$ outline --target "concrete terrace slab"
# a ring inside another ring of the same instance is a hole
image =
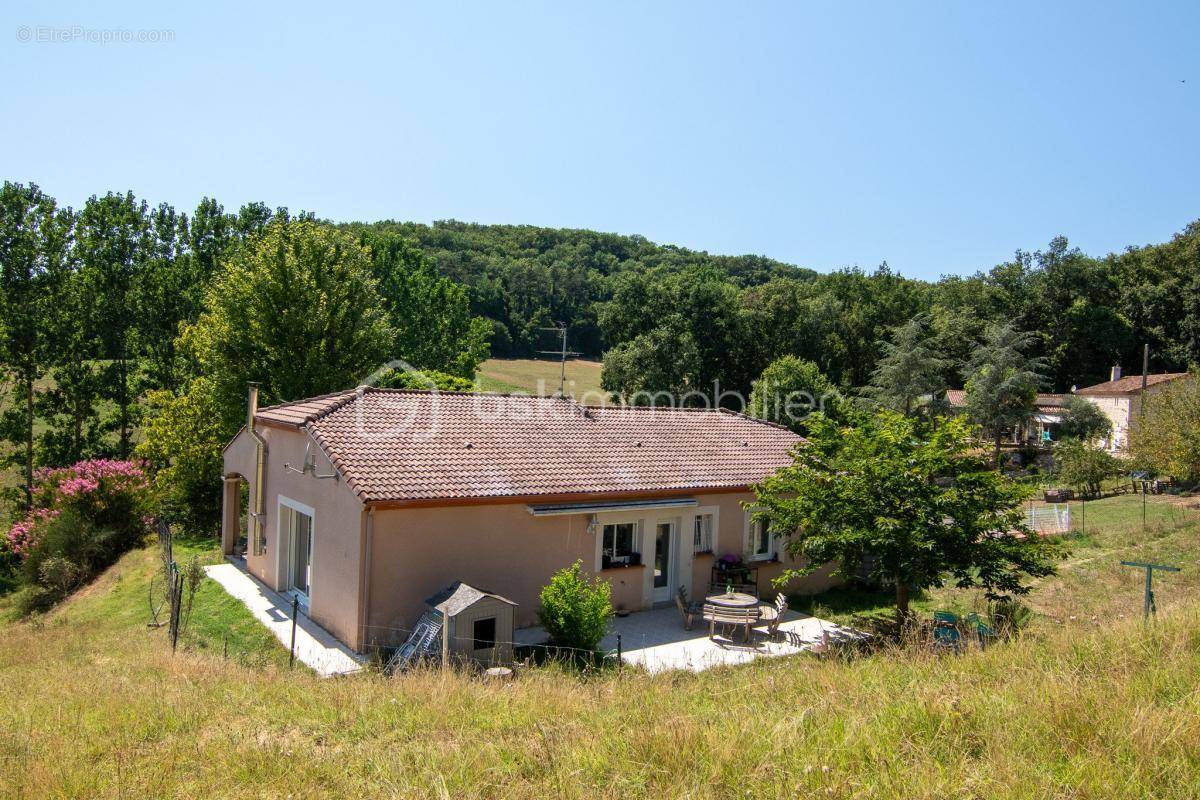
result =
[[[206,574],[224,588],[226,592],[246,605],[253,616],[270,630],[285,648],[290,647],[292,630],[292,599],[271,590],[236,564],[228,562],[221,564],[205,567]],[[327,631],[300,611],[296,626],[296,658],[323,677],[349,674],[360,671],[365,659],[352,651]]]
[[[627,663],[644,667],[652,673],[670,670],[702,671],[716,666],[743,664],[761,657],[776,657],[796,654],[809,649],[826,635],[835,640],[862,637],[860,632],[793,611],[788,611],[779,627],[779,634],[773,642],[765,639],[765,625],[756,628],[749,644],[742,643],[740,631],[733,640],[720,636],[710,640],[708,624],[697,618],[692,631],[686,631],[677,609],[671,606],[614,618],[611,632],[600,644],[603,651],[616,651],[618,633],[621,638],[623,660]],[[538,627],[518,629],[514,634],[517,644],[540,644],[546,641],[545,631]]]

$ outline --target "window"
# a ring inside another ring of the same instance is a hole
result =
[[[694,553],[699,553],[712,552],[713,548],[713,540],[714,518],[714,514],[697,514],[694,519]]]
[[[772,538],[768,521],[760,519],[751,521],[750,536],[750,560],[766,560],[773,557],[772,546]]]
[[[489,617],[475,620],[473,624],[473,650],[479,650],[492,649],[496,644],[496,617]]]
[[[602,555],[608,564],[633,564],[638,553],[636,549],[637,529],[637,522],[626,522],[628,523],[606,524],[603,528]]]

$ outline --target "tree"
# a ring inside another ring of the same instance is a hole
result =
[[[194,321],[195,276],[192,255],[185,250],[188,237],[188,221],[186,215],[177,214],[171,206],[164,203],[149,212],[147,233],[144,242],[144,266],[135,276],[133,305],[137,310],[136,342],[138,352],[145,357],[145,382],[148,388],[177,389],[183,376],[175,344],[181,324]]]
[[[473,378],[478,365],[488,357],[488,341],[493,328],[485,318],[472,316],[468,294],[465,289],[448,278],[440,277],[424,260],[410,242],[398,234],[366,234],[362,241],[372,252],[372,271],[378,283],[390,324],[397,334],[392,353],[417,367],[443,372],[469,379]]]
[[[1101,491],[1102,482],[1120,473],[1120,462],[1107,451],[1079,439],[1064,439],[1054,446],[1054,474],[1059,481],[1079,490],[1086,496],[1098,496]]]
[[[154,468],[153,479],[159,513],[165,520],[176,523],[189,532],[207,534],[217,529],[220,520],[222,459],[221,449],[229,437],[229,429],[223,422],[225,411],[218,404],[214,383],[209,377],[197,377],[181,394],[162,389],[150,392],[145,399],[146,413],[143,423],[143,438],[134,451],[138,457],[147,461]]]
[[[10,402],[0,415],[0,439],[15,445],[15,450],[3,458],[2,464],[20,466],[21,509],[28,510],[32,502],[35,460],[35,419],[40,391],[37,384],[46,372],[55,345],[48,322],[50,283],[62,280],[69,216],[59,212],[54,201],[33,184],[26,185],[5,181],[0,191],[0,377],[11,379]]]
[[[882,409],[855,427],[841,429],[829,420],[815,419],[806,440],[797,447],[794,464],[783,468],[756,488],[758,514],[787,539],[786,549],[805,564],[784,577],[809,574],[834,561],[841,575],[850,576],[867,564],[873,579],[894,584],[898,620],[907,617],[911,593],[949,583],[961,588],[982,586],[990,599],[1029,591],[1023,579],[1052,573],[1051,550],[1038,536],[1013,534],[1024,529],[1022,503],[1028,491],[992,469],[978,455],[974,432],[967,421],[959,416],[934,425]]]
[[[1109,417],[1103,413],[1097,405],[1080,396],[1070,395],[1065,402],[1064,411],[1059,427],[1059,436],[1064,439],[1077,439],[1084,442],[1089,442],[1099,439],[1107,438],[1112,432],[1112,423]]]
[[[994,462],[996,469],[1000,469],[1000,444],[1005,431],[1027,422],[1033,417],[1038,387],[1043,381],[1044,360],[1024,355],[1034,340],[1030,334],[1019,332],[1009,324],[995,324],[987,330],[984,342],[978,347],[967,366],[966,399],[968,416],[986,431],[994,441]]]
[[[868,393],[882,405],[907,415],[915,413],[925,399],[932,399],[946,388],[945,374],[950,362],[940,355],[936,342],[929,331],[929,315],[923,314],[913,318],[908,322],[891,330],[892,340],[879,342],[882,355],[873,371]]]
[[[837,389],[821,372],[815,363],[789,355],[778,359],[771,363],[753,384],[747,413],[751,416],[783,425],[800,434],[806,433],[808,417],[814,413],[821,413],[836,421],[842,420],[844,401]]]
[[[589,581],[583,577],[579,560],[571,566],[557,571],[540,593],[539,623],[550,637],[550,642],[557,647],[577,650],[594,651],[608,632],[613,612],[611,601],[611,585],[597,576]]]
[[[56,343],[51,362],[53,385],[38,402],[38,413],[46,425],[38,440],[39,461],[46,466],[62,467],[100,455],[104,450],[104,426],[98,411],[101,391],[101,380],[91,355],[96,351],[95,338],[88,323],[92,304],[74,259],[74,250],[68,250],[66,257],[71,260],[62,277],[48,286],[47,319],[51,338]]]
[[[432,390],[450,392],[473,392],[476,384],[466,378],[434,370],[419,370],[413,371],[393,369],[381,375],[375,383],[376,387],[410,390],[428,391]]]
[[[612,349],[605,354],[601,377],[601,386],[630,405],[670,406],[685,404],[687,394],[695,389],[699,368],[698,348],[681,315],[671,315],[660,326]]]
[[[1200,481],[1200,381],[1193,377],[1186,380],[1173,381],[1145,398],[1141,417],[1130,432],[1129,448],[1135,459],[1160,475],[1167,475],[1191,482]]]
[[[90,318],[101,348],[99,356],[107,361],[101,369],[101,396],[115,404],[113,416],[106,421],[106,427],[117,432],[117,452],[122,459],[130,453],[132,429],[135,423],[136,395],[133,385],[137,366],[136,337],[137,312],[135,291],[146,263],[150,228],[145,201],[138,202],[130,191],[122,195],[109,192],[103,197],[91,196],[78,216],[76,238],[80,262],[80,273],[87,296]]]
[[[308,397],[355,386],[389,358],[393,338],[371,270],[370,253],[350,235],[311,221],[274,221],[236,250],[207,293],[204,310],[195,324],[185,328],[182,345],[203,374],[212,380],[216,400],[226,419],[236,425],[243,415],[246,383],[258,380],[264,404]]]

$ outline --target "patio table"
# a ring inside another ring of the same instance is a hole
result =
[[[710,624],[710,638],[714,635],[716,625],[740,627],[744,627],[744,637],[748,644],[750,640],[750,628],[762,617],[758,598],[748,593],[736,592],[708,595],[705,599],[705,612],[703,616]]]
[[[710,604],[727,608],[744,609],[759,606],[759,599],[747,593],[737,592],[726,592],[707,596],[704,601]]]

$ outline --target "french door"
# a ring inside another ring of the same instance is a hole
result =
[[[678,582],[675,567],[677,546],[676,525],[673,521],[660,521],[655,524],[655,536],[653,570],[653,601],[657,603],[671,601],[672,586]]]

